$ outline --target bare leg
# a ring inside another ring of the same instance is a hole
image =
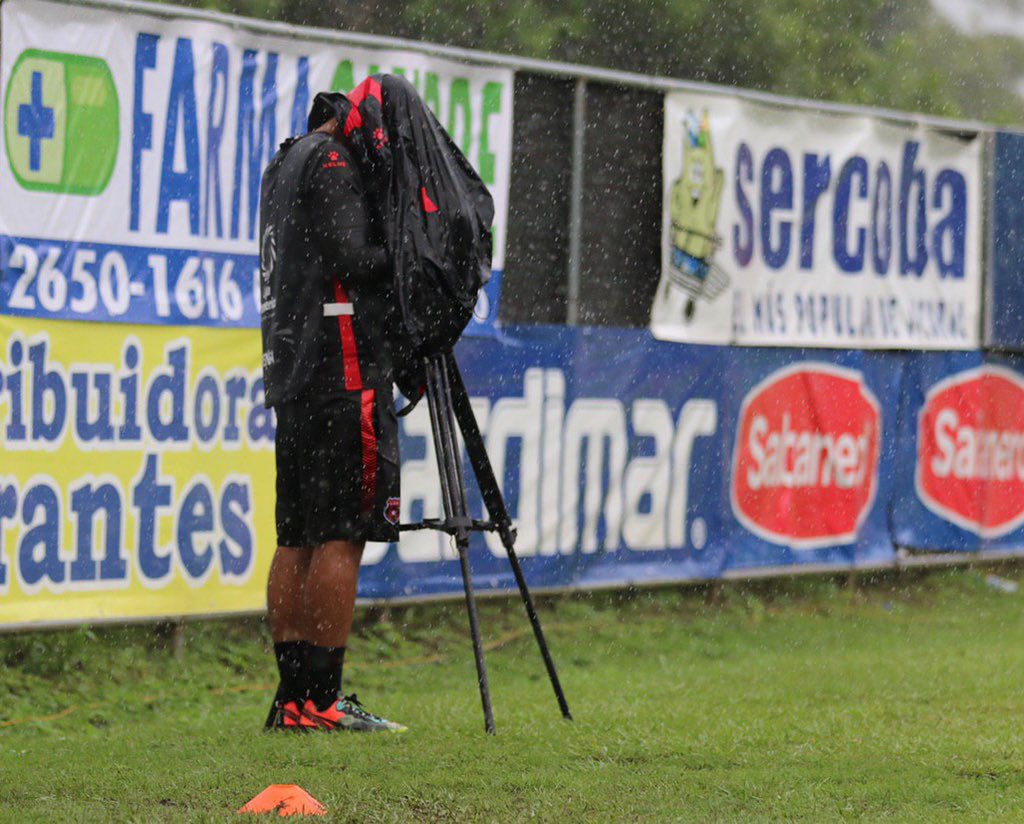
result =
[[[268,580],[267,591],[268,614],[274,643],[306,640],[305,632],[303,588],[310,568],[313,551],[307,548],[278,547],[273,558]]]
[[[360,563],[364,544],[360,542],[332,541],[322,545],[313,553],[306,577],[303,596],[305,617],[304,632],[302,638],[317,646],[326,647],[341,647],[346,646],[353,619]]]

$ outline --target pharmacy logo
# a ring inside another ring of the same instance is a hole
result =
[[[119,106],[113,78],[106,62],[99,58],[30,49],[21,54],[14,65],[6,91],[4,111],[4,132],[8,157],[12,172],[19,185],[29,190],[96,196],[107,187],[116,162],[119,143]]]

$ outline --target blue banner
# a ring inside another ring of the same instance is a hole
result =
[[[259,265],[257,256],[104,244],[0,237],[0,314],[49,319],[236,328],[259,328],[258,292]]]
[[[814,564],[857,567],[894,561],[896,547],[936,551],[1024,548],[1024,357],[1000,358],[973,353],[914,353],[689,346],[656,341],[644,330],[520,326],[495,339],[462,341],[457,355],[510,510],[519,528],[517,547],[532,586],[558,588],[716,578],[726,573]],[[421,532],[397,545],[369,547],[359,593],[368,599],[460,592],[459,566],[447,537]],[[420,409],[403,421],[403,521],[441,513],[427,413]],[[498,539],[477,535],[470,549],[476,584],[485,590],[515,587]],[[485,515],[476,491],[470,501],[476,518]]]
[[[52,320],[78,320],[146,325],[199,326],[226,328],[260,328],[258,297],[259,260],[255,255],[198,251],[0,236],[0,314]],[[466,335],[495,335],[502,273],[496,270],[482,291]]]
[[[724,571],[815,563],[865,565],[894,557],[888,521],[899,453],[893,448],[901,377],[900,354],[686,346],[656,341],[644,330],[517,326],[501,339],[462,341],[457,353],[487,446],[519,533],[517,548],[532,584],[539,587],[587,586],[719,577]],[[447,537],[421,532],[396,545],[368,547],[360,590],[362,597],[381,598],[458,592],[460,569]],[[403,421],[403,521],[440,513],[440,502],[427,412],[421,407]],[[478,586],[487,589],[515,586],[498,538],[475,535],[470,552]],[[476,517],[484,515],[475,489],[470,503]]]
[[[911,354],[902,362],[903,380],[896,445],[899,457],[894,466],[896,481],[890,507],[893,539],[898,545],[930,551],[967,551],[1024,549],[1024,357],[975,353]]]
[[[1024,327],[1021,322],[1024,312],[1024,173],[1024,135],[999,131],[995,138],[990,220],[991,260],[988,275],[986,346],[1019,350],[1024,349]]]

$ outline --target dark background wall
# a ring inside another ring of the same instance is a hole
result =
[[[661,197],[663,122],[662,94],[588,83],[587,90],[583,208],[582,261],[579,322],[584,325],[647,326],[650,308],[660,275]]]
[[[579,322],[584,325],[645,326],[660,274],[662,94],[591,82],[587,84],[583,179],[583,218]],[[562,323],[566,322],[574,94],[573,82],[519,72],[515,86],[513,156],[506,265],[500,319],[507,323]]]
[[[573,82],[518,72],[515,79],[513,121],[513,158],[511,174],[506,261],[499,318],[506,323],[564,323],[566,316],[566,276],[568,265],[573,95]]]

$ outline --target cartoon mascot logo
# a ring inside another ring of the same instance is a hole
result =
[[[671,224],[668,274],[665,299],[673,288],[683,291],[687,297],[683,316],[688,322],[693,317],[698,299],[712,301],[725,291],[730,279],[713,261],[713,256],[721,241],[716,228],[724,181],[724,171],[715,166],[708,115],[705,109],[699,119],[694,111],[688,110],[684,119],[685,130],[682,173],[674,182],[671,193],[670,212]]]

